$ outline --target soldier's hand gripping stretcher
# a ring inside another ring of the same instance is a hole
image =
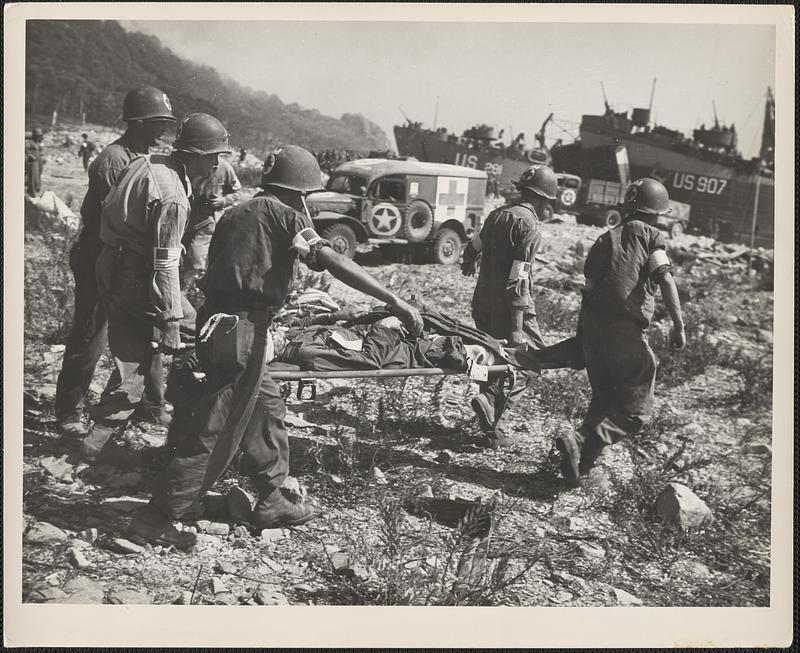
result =
[[[153,350],[169,355],[181,353],[194,348],[193,344],[181,341],[180,335],[179,322],[169,323],[166,329],[162,330],[159,341],[151,341],[150,345]]]

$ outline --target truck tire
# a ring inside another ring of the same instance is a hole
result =
[[[403,231],[402,237],[412,243],[423,242],[429,236],[434,224],[433,213],[429,205],[421,200],[414,200],[407,207],[403,221],[402,231]]]
[[[621,223],[622,216],[618,210],[610,209],[601,214],[600,218],[601,222],[601,226],[611,228],[615,227]]]
[[[341,223],[336,223],[324,230],[321,235],[321,237],[330,241],[332,249],[338,253],[351,259],[354,257],[357,244],[357,239],[354,230],[348,225]]]
[[[432,257],[434,262],[443,265],[451,265],[457,263],[461,255],[462,249],[462,242],[460,237],[454,230],[447,228],[443,228],[438,231],[433,240],[432,245]]]
[[[675,221],[670,225],[669,230],[668,229],[670,238],[674,239],[680,237],[684,232],[684,224],[680,221]]]

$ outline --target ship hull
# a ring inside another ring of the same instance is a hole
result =
[[[667,188],[670,198],[691,205],[690,225],[705,233],[714,233],[723,240],[749,243],[753,226],[754,208],[756,206],[755,245],[772,249],[774,245],[774,178],[754,172],[744,172],[729,165],[706,160],[625,135],[603,134],[581,131],[581,142],[553,149],[552,153],[555,171],[577,174],[584,178],[619,179],[609,162],[600,163],[600,157],[592,157],[586,154],[622,145],[627,148],[631,178],[652,177],[660,179]]]
[[[461,143],[442,140],[437,132],[397,126],[394,130],[398,151],[401,156],[412,157],[422,161],[453,164],[483,170],[497,179],[498,191],[502,193],[509,193],[514,190],[513,184],[529,166],[540,161],[530,161],[525,158],[509,158],[502,149],[489,147],[477,149]]]

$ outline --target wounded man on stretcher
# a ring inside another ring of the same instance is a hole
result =
[[[425,329],[419,337],[410,336],[399,321],[385,308],[359,312],[353,308],[309,315],[301,318],[288,315],[276,318],[271,331],[273,353],[268,358],[267,372],[280,378],[280,372],[301,371],[334,373],[341,372],[434,368],[467,374],[485,381],[486,368],[503,366],[509,378],[513,377],[513,370],[537,372],[544,368],[566,367],[581,368],[575,357],[574,338],[540,351],[528,351],[524,346],[515,350],[505,348],[502,343],[474,327],[437,312],[420,307]],[[171,390],[169,399],[176,407],[193,405],[200,393],[204,376],[196,352],[184,356],[182,364],[173,368],[168,386]],[[199,345],[202,361],[202,329]]]

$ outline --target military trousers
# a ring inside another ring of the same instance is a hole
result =
[[[147,308],[147,288],[152,273],[142,256],[130,251],[121,252],[109,247],[104,247],[97,260],[96,269],[97,288],[101,297],[102,307],[108,323],[108,344],[114,364],[114,368],[99,401],[91,410],[91,417],[99,424],[111,427],[124,426],[143,397],[146,382],[155,364],[154,359],[160,359],[160,355],[153,349],[152,344],[160,339],[160,332]],[[182,305],[184,317],[180,327],[183,332],[193,333],[196,313],[188,301],[182,296]]]
[[[512,406],[514,398],[522,388],[506,389],[505,376],[502,374],[492,374],[486,382],[479,383],[479,390],[494,408],[494,423],[499,424],[504,412]],[[542,349],[546,346],[539,327],[536,315],[531,313],[526,313],[523,322],[523,330],[527,338],[528,344],[535,349]],[[486,314],[477,310],[473,310],[473,318],[477,328],[498,339],[508,339],[509,333],[502,333],[496,328],[497,320]]]
[[[270,376],[266,368],[269,356],[269,327],[272,315],[267,311],[239,311],[229,313],[237,319],[226,318],[220,322],[207,341],[198,343],[198,352],[207,376],[206,386],[187,427],[181,435],[174,457],[156,481],[151,504],[173,519],[182,517],[222,475],[240,450],[242,469],[251,476],[260,495],[264,496],[282,485],[289,472],[289,446],[285,423],[286,409],[278,385]],[[212,311],[204,310],[205,315],[211,315]]]
[[[584,307],[580,317],[579,335],[586,362],[586,368],[592,391],[592,396],[587,414],[580,428],[580,433],[584,439],[597,438],[605,445],[613,444],[626,437],[632,436],[640,430],[653,407],[657,360],[641,327],[629,318],[603,315]]]
[[[108,344],[108,320],[98,289],[95,270],[97,257],[94,252],[88,252],[76,242],[70,253],[70,265],[75,281],[75,306],[73,322],[66,341],[61,370],[58,377],[55,401],[55,414],[58,421],[80,416],[97,365]],[[164,402],[164,375],[162,358],[159,354],[151,356],[151,362],[144,375],[144,402],[153,406],[161,406]]]

